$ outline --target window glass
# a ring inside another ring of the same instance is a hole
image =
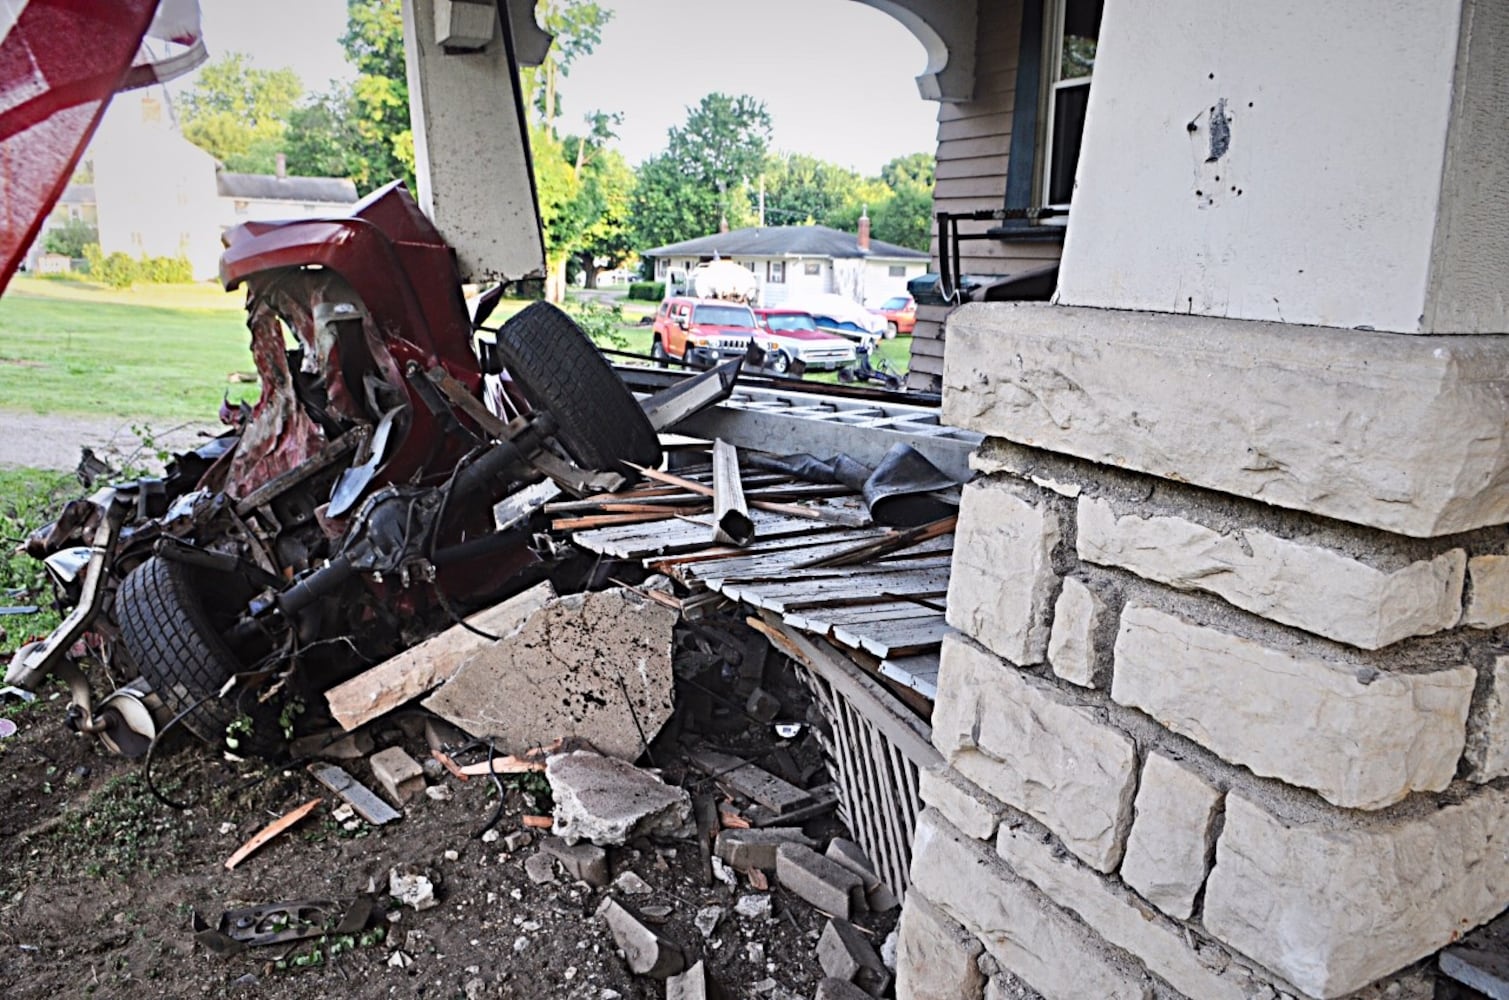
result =
[[[695,307],[693,314],[694,322],[700,325],[733,326],[742,326],[751,327],[755,325],[752,311],[746,307],[720,304],[700,304]]]
[[[888,276],[895,278],[905,276],[905,265],[891,265],[888,270]]]
[[[819,276],[821,273],[821,263],[817,261],[805,262],[804,269],[804,274],[808,276]]]
[[[1049,46],[1046,143],[1043,152],[1043,203],[1049,206],[1067,208],[1072,198],[1074,178],[1084,129],[1089,90],[1096,54],[1104,0],[1057,0],[1047,42]]]
[[[764,319],[764,324],[773,331],[813,331],[817,329],[814,320],[810,315],[803,313],[788,313],[784,314],[769,314]]]

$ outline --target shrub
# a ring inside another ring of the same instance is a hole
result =
[[[562,304],[564,309],[582,328],[592,341],[600,347],[608,347],[621,350],[628,346],[628,341],[621,329],[625,322],[621,307],[615,304],[608,305],[595,301],[576,302],[570,301]]]
[[[98,242],[98,229],[83,219],[71,218],[48,230],[44,243],[44,250],[49,253],[59,254],[72,258],[82,257],[85,246]]]
[[[665,297],[665,282],[634,282],[629,285],[627,297],[632,300],[659,302]]]
[[[95,280],[114,288],[128,288],[137,282],[158,283],[189,283],[193,282],[192,265],[186,256],[165,257],[148,257],[144,255],[135,260],[120,250],[104,255],[97,244],[88,244],[82,248],[87,272]]]

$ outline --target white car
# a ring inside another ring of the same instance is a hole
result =
[[[811,293],[791,297],[779,304],[782,309],[801,311],[812,315],[818,328],[853,340],[864,350],[872,352],[887,331],[885,319],[844,296],[833,293]]]

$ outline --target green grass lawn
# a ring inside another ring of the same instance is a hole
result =
[[[43,413],[78,413],[129,418],[213,421],[223,393],[229,391],[233,399],[256,396],[256,385],[230,382],[231,373],[252,373],[241,293],[229,293],[209,284],[149,286],[119,291],[88,283],[17,278],[0,301],[0,406]]]
[[[0,408],[45,413],[72,413],[150,421],[214,421],[222,397],[255,399],[256,383],[231,379],[251,377],[253,370],[244,318],[244,292],[224,292],[217,284],[151,285],[119,290],[87,282],[17,277],[0,300]],[[626,325],[619,329],[628,351],[649,355],[650,326]],[[882,342],[879,354],[904,373],[909,359],[909,337]],[[655,304],[625,302],[624,317],[631,323],[653,312]],[[490,322],[497,323],[527,304],[520,300],[504,300]],[[813,373],[812,381],[836,381],[833,373]]]

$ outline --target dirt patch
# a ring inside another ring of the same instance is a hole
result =
[[[607,894],[639,912],[665,914],[656,930],[683,948],[689,963],[704,959],[710,976],[730,997],[811,997],[822,974],[813,951],[827,918],[778,886],[763,894],[740,875],[736,885],[706,884],[696,842],[638,843],[608,851],[612,876],[633,871],[650,889],[636,896],[571,881],[558,871],[554,881],[537,885],[525,870],[540,841],[509,851],[505,836],[522,828],[523,814],[539,810],[526,779],[506,787],[498,839],[475,837],[498,804],[495,785],[485,778],[430,777],[449,797],[415,799],[401,821],[377,829],[358,822],[350,830],[331,816],[330,800],[305,822],[229,872],[222,863],[252,832],[323,790],[299,767],[271,767],[216,757],[196,744],[184,744],[152,765],[152,782],[185,809],[169,809],[150,793],[142,765],[117,758],[65,728],[63,696],[24,707],[4,705],[19,731],[0,741],[0,974],[11,997],[378,997],[648,998],[664,996],[664,984],[632,975],[595,912]],[[371,929],[359,935],[256,949],[225,959],[195,946],[191,920],[196,912],[213,923],[227,908],[301,898],[349,899],[371,891],[378,902]],[[404,865],[425,869],[436,883],[439,906],[421,912],[398,908],[386,892],[390,868]],[[766,727],[729,725],[717,745],[755,759],[777,747],[810,761],[816,750],[804,740],[778,742]],[[687,768],[675,721],[652,752],[667,779],[697,794],[714,790],[710,780]],[[373,725],[377,749],[396,744],[423,760],[429,750],[413,722],[389,718]],[[878,948],[895,923],[894,911],[860,920]],[[769,916],[742,917],[734,908],[741,896],[770,895]],[[723,917],[707,937],[693,923],[699,913],[716,906]],[[818,837],[843,831],[828,817],[806,825]],[[342,762],[359,780],[373,782],[365,761]]]

